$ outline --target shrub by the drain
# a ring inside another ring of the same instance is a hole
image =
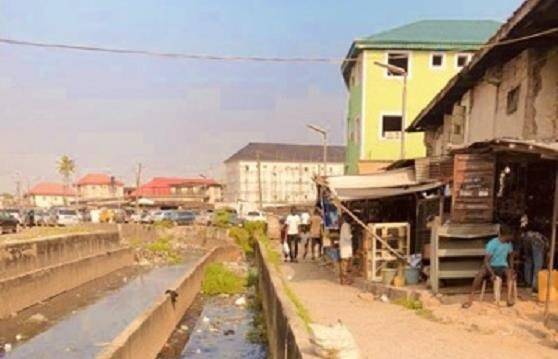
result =
[[[204,294],[212,296],[220,294],[235,294],[243,292],[245,288],[245,279],[226,268],[222,263],[212,263],[205,268],[202,286],[202,291]]]

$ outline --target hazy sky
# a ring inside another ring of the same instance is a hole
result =
[[[98,54],[0,45],[0,191],[14,191],[16,178],[20,176],[24,184],[44,180],[58,180],[55,161],[62,153],[75,157],[80,174],[92,171],[109,171],[131,183],[135,165],[142,161],[146,176],[217,174],[223,160],[249,141],[317,143],[318,137],[304,128],[304,123],[313,122],[330,128],[334,143],[343,144],[346,93],[337,64],[263,64],[204,62],[128,55]],[[420,19],[487,19],[504,20],[520,4],[521,0],[422,0],[279,0],[275,1],[221,0],[208,1],[166,0],[0,0],[0,37],[25,40],[143,49],[158,51],[235,55],[344,57],[352,39]]]

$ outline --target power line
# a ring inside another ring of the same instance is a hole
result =
[[[34,47],[49,49],[70,50],[93,52],[98,52],[120,54],[141,55],[146,56],[206,61],[239,62],[256,62],[279,63],[315,63],[338,64],[349,62],[355,62],[359,60],[355,58],[350,59],[325,57],[276,57],[254,56],[239,56],[233,55],[229,56],[221,55],[181,53],[150,51],[152,50],[135,49],[113,48],[83,45],[48,43],[4,38],[0,38],[0,43],[11,45]],[[525,36],[489,43],[479,46],[476,51],[511,44],[536,38],[552,34],[558,32],[558,26],[550,29]],[[472,48],[455,48],[451,50],[455,52],[464,51],[470,51]],[[450,45],[460,45],[458,44],[447,44]]]
[[[178,58],[192,60],[201,60],[233,62],[265,62],[288,63],[340,63],[344,61],[338,58],[316,57],[272,57],[250,56],[227,56],[203,54],[174,53],[160,52],[147,50],[98,47],[85,45],[74,45],[37,42],[0,38],[0,43],[15,45],[53,49],[72,50],[121,54],[126,54],[173,58]]]

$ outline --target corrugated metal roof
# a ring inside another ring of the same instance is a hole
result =
[[[438,181],[416,181],[414,169],[410,168],[402,169],[380,172],[368,175],[348,176],[337,176],[327,177],[325,181],[328,187],[340,200],[345,201],[369,199],[376,199],[397,196],[430,190],[441,186],[443,184]],[[321,179],[317,179],[319,184]]]
[[[166,196],[171,195],[171,187],[183,186],[206,185],[211,186],[218,185],[218,182],[210,178],[192,178],[170,177],[155,177],[131,193],[131,196]]]
[[[382,32],[356,41],[362,48],[395,48],[426,49],[448,50],[453,49],[476,49],[483,44],[494,34],[501,24],[499,22],[490,20],[425,20],[412,23]]]
[[[88,173],[77,182],[77,186],[90,185],[109,185],[113,184],[117,186],[123,186],[124,184],[120,181],[116,180],[115,178],[103,173]]]
[[[37,184],[29,190],[28,195],[53,196],[74,196],[75,192],[72,188],[63,184],[59,183],[42,182]]]
[[[357,39],[353,42],[345,59],[356,58],[361,51],[366,49],[419,50],[435,50],[473,51],[478,49],[494,34],[501,24],[491,20],[424,20],[405,25],[363,38]],[[347,61],[342,64],[342,72],[347,81],[349,71],[355,61]]]
[[[508,138],[499,138],[486,141],[481,141],[466,145],[454,146],[450,147],[452,151],[456,153],[465,152],[472,150],[487,148],[490,148],[496,151],[505,151],[527,153],[539,155],[543,155],[550,159],[558,160],[558,142],[554,141],[545,141],[527,140]]]
[[[225,163],[237,161],[256,161],[259,153],[260,161],[277,162],[321,162],[323,159],[323,146],[319,145],[305,145],[293,144],[271,143],[250,143],[225,160]],[[345,161],[345,146],[327,146],[327,156],[328,162],[341,163]]]

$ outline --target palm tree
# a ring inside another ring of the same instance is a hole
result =
[[[71,176],[75,171],[76,167],[75,165],[75,161],[67,155],[63,155],[58,161],[57,166],[58,173],[62,176],[65,188],[65,192],[68,192],[70,181]],[[66,205],[67,203],[66,196],[64,196],[64,201]]]

